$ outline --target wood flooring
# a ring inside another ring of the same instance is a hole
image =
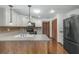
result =
[[[49,52],[47,53],[52,54],[68,54],[68,52],[62,47],[64,46],[54,40],[51,40],[49,44]]]

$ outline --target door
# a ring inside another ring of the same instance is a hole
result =
[[[56,40],[57,42],[57,19],[56,19],[52,21],[52,38]]]
[[[42,33],[48,36],[49,38],[50,36],[50,22],[49,21],[46,21],[42,22]]]

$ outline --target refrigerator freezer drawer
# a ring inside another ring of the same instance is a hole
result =
[[[68,53],[73,54],[79,54],[79,44],[73,42],[68,40],[64,40],[64,47],[67,51]]]

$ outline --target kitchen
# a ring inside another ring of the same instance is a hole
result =
[[[63,21],[61,21],[67,17],[67,13],[68,13],[73,10],[79,8],[79,6],[69,5],[0,5],[0,53],[3,54],[65,54],[69,53],[63,48],[64,43],[63,45]]]
[[[39,8],[37,7],[41,8],[40,6],[41,5],[36,6],[28,5],[1,5],[0,8],[0,15],[1,13],[0,17],[1,21],[0,19],[0,53],[5,54],[9,54],[7,53],[12,54],[47,54],[49,53],[49,49],[50,35],[52,40],[52,34],[51,30],[53,29],[51,28],[53,24],[52,25],[53,19],[54,18],[50,18],[49,20],[49,16],[46,18],[47,15],[40,13],[42,12],[38,9],[33,9],[35,8]],[[48,6],[43,6],[42,8],[45,7],[47,9],[46,7]],[[56,37],[56,33],[54,34],[53,35],[55,35],[55,39]],[[51,10],[52,5],[51,7],[49,7]],[[51,11],[50,13],[52,14]],[[52,21],[51,23],[49,22]],[[57,29],[57,26],[56,27]]]

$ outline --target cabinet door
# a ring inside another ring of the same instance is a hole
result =
[[[53,39],[57,40],[57,20],[56,18],[53,22],[52,20],[52,35]]]
[[[23,16],[21,15],[17,15],[17,26],[23,26]]]
[[[16,14],[13,10],[12,13],[12,25],[10,25],[10,10],[8,9],[6,9],[6,14],[5,12],[6,16],[6,26],[16,26]]]
[[[50,22],[49,21],[47,22],[43,22],[42,25],[42,33],[45,34],[49,37],[50,37]]]
[[[10,10],[8,9],[6,9],[5,16],[6,16],[5,21],[6,24],[4,25],[9,26],[10,18]]]
[[[13,10],[12,16],[12,20],[13,26],[16,26],[17,24],[17,15]]]

